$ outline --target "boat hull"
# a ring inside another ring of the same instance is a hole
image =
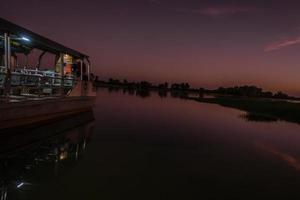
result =
[[[50,122],[54,120],[58,120],[65,117],[84,112],[92,110],[94,103],[95,97],[87,97],[71,97],[43,100],[30,101],[11,103],[5,103],[0,105],[0,130],[12,128],[22,126],[32,125],[42,123]]]

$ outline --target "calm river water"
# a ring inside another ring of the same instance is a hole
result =
[[[106,89],[99,89],[95,107],[92,113],[86,113],[45,126],[32,128],[13,135],[1,135],[0,155],[1,163],[0,179],[1,199],[21,199],[71,200],[127,199],[256,199],[300,197],[300,125],[286,122],[253,122],[247,121],[241,116],[245,112],[211,104],[207,104],[170,97],[162,98],[156,93],[152,93],[150,97],[145,98],[120,92],[110,92]]]

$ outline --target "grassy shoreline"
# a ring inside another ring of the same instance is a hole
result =
[[[300,103],[292,102],[288,99],[274,99],[270,98],[248,97],[229,95],[224,95],[212,93],[206,93],[192,92],[177,90],[166,90],[152,89],[142,90],[134,88],[130,89],[123,87],[107,85],[103,85],[99,87],[111,89],[112,91],[122,89],[130,94],[134,94],[143,97],[148,97],[152,91],[156,92],[162,97],[167,97],[170,93],[172,97],[195,101],[203,103],[217,104],[226,107],[238,109],[247,112],[245,115],[239,116],[249,121],[254,121],[273,122],[278,120],[296,123],[300,124]],[[213,96],[212,98],[202,98],[206,95]],[[191,96],[193,93],[194,97]]]
[[[282,100],[283,101],[276,100],[276,101],[268,99],[250,98],[240,97],[217,96],[214,98],[201,98],[187,97],[187,99],[196,101],[204,103],[209,103],[221,105],[221,106],[233,108],[248,112],[247,118],[251,121],[275,121],[279,120],[291,122],[298,123],[300,124],[300,103],[295,103]]]

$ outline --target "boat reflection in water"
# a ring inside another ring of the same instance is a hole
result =
[[[1,196],[0,200],[19,199],[27,199],[32,196],[39,186],[48,181],[71,169],[83,156],[92,134],[94,125],[93,122],[94,118],[93,111],[75,115],[67,119],[51,124],[46,125],[27,132],[28,133],[14,130],[14,134],[9,134],[1,135],[0,141],[0,182]]]

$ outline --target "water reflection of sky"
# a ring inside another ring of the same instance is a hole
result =
[[[10,159],[5,170],[12,170],[15,178],[26,177],[27,182],[15,182],[14,189],[10,194],[17,195],[19,199],[58,199],[122,199],[126,198],[137,199],[222,199],[226,198],[235,199],[287,198],[298,195],[298,186],[300,182],[300,133],[300,125],[278,121],[273,123],[259,122],[250,122],[240,117],[244,112],[212,104],[207,104],[170,97],[162,98],[157,94],[153,94],[149,97],[143,98],[120,92],[109,92],[105,89],[99,90],[94,113],[95,121],[93,126],[86,124],[70,130],[58,137],[46,140],[46,148],[42,144],[35,150],[15,152],[10,150]],[[26,166],[28,171],[24,174],[15,172],[23,172],[24,168],[16,170],[15,166]],[[23,163],[40,163],[34,169]],[[7,178],[7,173],[2,173],[6,180],[13,180]],[[22,193],[16,193],[18,184]],[[76,123],[73,119],[67,123]],[[83,147],[87,145],[87,150],[83,151]],[[54,157],[59,162],[56,166]],[[31,185],[26,185],[28,181]]]

